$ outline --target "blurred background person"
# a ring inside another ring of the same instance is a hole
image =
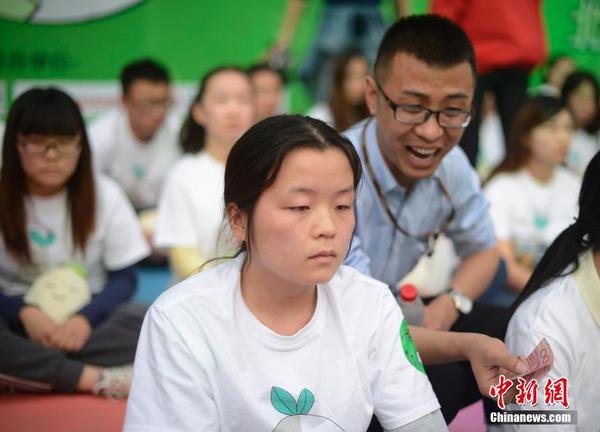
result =
[[[562,88],[562,98],[573,114],[576,128],[572,147],[567,159],[567,164],[577,175],[582,176],[590,160],[600,149],[600,94],[598,81],[591,73],[583,71],[577,71],[567,77]]]
[[[507,307],[525,285],[545,250],[562,230],[571,223],[577,212],[576,196],[580,186],[579,178],[562,166],[570,149],[573,126],[573,116],[558,98],[546,96],[538,96],[526,101],[516,115],[504,160],[494,171],[483,190],[490,203],[490,211],[497,235],[497,248],[507,267],[507,284],[510,290],[485,293],[482,299]]]
[[[168,117],[168,111],[172,104],[172,98],[169,73],[162,65],[151,59],[141,59],[133,62],[124,67],[120,76],[122,90],[121,105],[98,118],[88,129],[93,152],[93,160],[96,170],[114,179],[125,192],[138,213],[148,241],[152,244],[152,240],[155,222],[155,210],[168,171],[180,155],[177,139],[175,121]],[[151,261],[158,264],[165,264],[164,256],[158,251],[154,251]]]
[[[334,59],[333,82],[329,99],[318,103],[309,110],[306,115],[325,121],[339,131],[343,131],[359,121],[369,116],[369,113],[365,97],[365,83],[369,68],[366,58],[359,53],[355,52]]]
[[[495,96],[497,111],[501,121],[504,136],[508,137],[514,116],[526,96],[529,73],[537,65],[545,60],[547,53],[541,7],[542,0],[524,0],[516,1],[494,0],[431,0],[431,12],[450,18],[461,26],[469,37],[475,48],[478,75],[472,119],[464,134],[460,143],[472,166],[476,167],[479,143],[479,129],[482,118],[481,113],[484,92],[489,89]]]
[[[543,83],[538,86],[537,91],[540,94],[549,96],[560,97],[562,87],[568,75],[574,72],[577,68],[576,63],[568,56],[563,54],[559,54],[552,57],[547,63],[545,67],[545,78]]]
[[[387,27],[379,8],[381,0],[324,0],[324,7],[316,35],[313,40],[308,53],[299,66],[298,75],[300,79],[307,87],[311,95],[315,101],[321,101],[326,99],[330,92],[331,80],[332,59],[352,50],[358,50],[372,65],[375,59],[379,43]],[[288,0],[277,39],[271,48],[269,56],[272,62],[280,58],[289,57],[289,49],[299,22],[309,0]],[[396,9],[398,17],[406,15],[408,10],[407,0],[395,0]]]
[[[170,173],[160,200],[155,237],[155,243],[160,247],[168,248],[171,266],[178,279],[184,279],[208,260],[224,256],[228,246],[223,246],[223,250],[218,247],[219,236],[223,220],[223,182],[225,163],[232,147],[237,140],[255,121],[254,89],[245,70],[235,67],[220,67],[205,73],[180,133],[180,142],[185,155],[173,168]]]
[[[20,95],[13,104],[8,117],[2,156],[4,162],[0,177],[0,206],[3,210],[0,216],[0,372],[9,384],[22,385],[29,391],[80,392],[102,394],[108,397],[127,397],[137,341],[146,309],[145,305],[129,303],[137,287],[136,265],[149,251],[130,203],[116,183],[102,175],[93,175],[90,149],[83,119],[76,102],[64,92],[53,88],[33,88]]]
[[[285,105],[285,89],[286,79],[284,73],[280,70],[274,68],[265,63],[252,65],[248,70],[249,75],[253,85],[255,94],[256,114],[256,120],[257,122],[271,116],[287,112]]]

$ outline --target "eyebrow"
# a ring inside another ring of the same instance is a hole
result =
[[[288,190],[288,193],[292,194],[297,193],[315,194],[317,193],[314,189],[303,187],[293,187]],[[335,195],[339,195],[354,192],[354,188],[353,186],[349,186],[336,192]]]
[[[402,95],[408,96],[412,96],[422,98],[427,98],[430,96],[429,95],[416,91],[406,90],[401,92]],[[443,100],[454,99],[467,99],[468,95],[464,93],[452,93],[450,94],[445,96]]]

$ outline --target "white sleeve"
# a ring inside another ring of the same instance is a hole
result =
[[[155,307],[151,307],[146,315],[141,332],[135,359],[132,385],[127,406],[124,431],[165,432],[201,431],[211,432],[220,430],[216,405],[210,388],[208,375],[191,352],[185,341],[166,315]]]
[[[429,381],[401,311],[389,290],[384,288],[383,292],[381,318],[379,328],[370,342],[369,351],[372,376],[371,384],[374,403],[374,413],[385,430],[392,430],[398,428],[414,421],[440,408],[440,406]]]
[[[106,226],[103,231],[105,236],[103,240],[104,248],[104,254],[103,258],[104,264],[108,270],[117,270],[135,264],[150,254],[150,249],[145,239],[140,225],[132,206],[118,185],[107,179],[98,180],[103,183],[99,189],[105,198],[107,207],[103,213],[102,220]]]
[[[155,233],[155,243],[157,247],[186,247],[199,248],[198,239],[199,235],[196,226],[202,222],[197,218],[193,209],[193,198],[186,193],[186,189],[180,181],[181,176],[177,166],[169,175],[159,202],[157,219]]]
[[[484,188],[484,193],[490,204],[490,214],[495,228],[496,236],[499,241],[503,241],[510,240],[511,236],[510,221],[510,216],[511,196],[504,183],[499,181],[492,181]]]
[[[449,431],[440,409],[438,409],[408,424],[390,431],[386,430],[385,432],[430,432]]]
[[[99,173],[106,173],[112,150],[112,143],[108,134],[111,133],[107,129],[106,121],[102,118],[91,124],[88,130],[88,137],[90,144],[92,155],[93,168]]]

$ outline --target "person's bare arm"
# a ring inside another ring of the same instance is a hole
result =
[[[520,292],[524,287],[531,276],[532,270],[521,264],[517,261],[512,243],[510,241],[502,240],[498,240],[497,247],[499,253],[506,263],[507,271],[507,285],[516,292]]]
[[[307,0],[288,0],[276,42],[272,48],[272,51],[288,49],[297,28],[298,24],[306,6]]]
[[[409,1],[407,0],[396,0],[395,5],[396,3],[396,9],[397,17],[400,18],[404,17],[409,15]]]
[[[527,372],[528,366],[520,359],[512,355],[502,341],[482,334],[474,333],[465,333],[430,330],[422,327],[410,326],[410,330],[424,365],[432,365],[469,360],[480,391],[483,395],[488,396],[489,386],[496,385],[500,374],[507,374],[521,375]]]
[[[204,258],[197,249],[189,247],[175,247],[169,249],[169,255],[172,269],[175,273],[178,280],[182,280],[188,277],[198,270],[206,260]]]
[[[498,253],[496,248],[492,247],[473,254],[464,259],[458,268],[451,282],[450,286],[464,294],[474,302],[483,294],[489,285],[498,267],[499,261]],[[423,322],[423,326],[436,330],[449,330],[454,323],[459,318],[459,314],[455,307],[454,302],[449,293],[445,293],[438,296],[425,307],[425,312]]]

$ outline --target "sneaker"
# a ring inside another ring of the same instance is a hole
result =
[[[94,389],[93,393],[110,399],[125,399],[128,395],[131,383],[133,366],[131,365],[127,365],[125,366],[106,368],[102,369],[99,380]]]

